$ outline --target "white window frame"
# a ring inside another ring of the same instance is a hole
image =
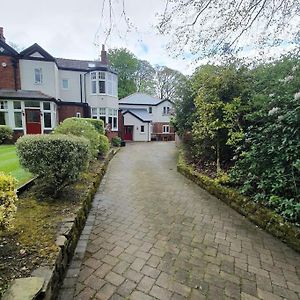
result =
[[[162,130],[163,128],[162,133],[170,133],[170,126],[168,125],[163,125],[163,126]]]
[[[62,89],[67,90],[69,90],[69,79],[63,78],[62,81],[61,85],[62,83]],[[67,83],[67,86],[64,86],[64,82]]]
[[[153,109],[152,106],[149,106],[148,109],[149,114],[152,114],[153,113]]]
[[[107,108],[99,107],[91,107],[91,117],[95,119],[103,119],[104,116],[105,118],[105,127],[109,122],[109,118],[112,118],[112,125],[111,130],[114,131],[118,131],[118,109]],[[114,126],[115,125],[117,126]]]
[[[118,82],[117,75],[114,74],[110,72],[104,71],[94,71],[90,73],[90,79],[91,95],[106,95],[114,97],[118,97]],[[100,92],[100,88],[101,82],[104,82],[104,92]],[[93,84],[95,88],[93,92]]]
[[[0,100],[0,112],[4,112],[4,119],[5,117],[5,113],[6,115],[6,124],[3,125],[9,126],[10,117],[9,116],[8,105],[8,101],[6,100]]]
[[[23,102],[20,100],[14,100],[13,103],[12,108],[13,106],[13,125],[15,130],[23,130],[24,128],[24,123],[25,125],[24,121],[25,122],[23,114]],[[15,118],[15,113],[21,113],[21,121],[22,125],[21,127],[17,127],[16,125]],[[15,109],[14,104],[15,102],[19,102],[20,104],[20,108]]]
[[[141,125],[140,133],[141,132],[143,135],[145,132],[145,125]],[[142,131],[142,129],[143,129],[143,130]]]
[[[42,68],[34,68],[34,84],[39,85],[43,84],[43,75]],[[39,78],[37,81],[38,76]]]

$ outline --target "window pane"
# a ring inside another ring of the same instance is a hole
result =
[[[102,116],[101,115],[100,120],[103,120],[105,126],[106,122],[106,117]]]
[[[68,79],[63,79],[62,81],[62,85],[63,89],[68,89],[69,87],[69,83]]]
[[[40,117],[40,111],[38,110],[30,110],[28,111],[27,109],[26,114],[26,121],[29,123],[39,123],[41,122]]]
[[[143,134],[144,130],[144,125],[142,125],[141,127],[141,131]]]
[[[22,113],[20,112],[14,112],[14,118],[15,124],[15,128],[22,128]]]
[[[25,101],[25,107],[40,107],[40,102],[38,101]]]
[[[51,110],[50,102],[43,102],[43,109],[46,110]]]
[[[104,115],[105,117],[106,113],[106,109],[104,108],[99,108],[99,115]]]
[[[15,101],[13,102],[14,108],[15,109],[21,109],[21,102],[19,101]]]
[[[92,119],[97,119],[97,116],[93,115],[95,116],[92,116]]]
[[[91,79],[94,80],[96,79],[96,73],[94,72],[92,73],[91,74]]]
[[[35,78],[34,76],[35,80],[35,83],[38,84],[42,83],[42,69],[40,68],[35,68],[34,70]]]
[[[0,125],[8,125],[8,113],[6,112],[1,112],[0,110]]]
[[[103,93],[104,95],[105,91],[105,81],[99,81],[99,93]]]
[[[91,85],[92,83],[92,93],[95,94],[96,94],[97,90],[96,92],[96,81],[92,81]]]
[[[105,79],[105,72],[99,72],[99,79]]]
[[[113,129],[117,129],[117,117],[114,117],[113,120]]]
[[[52,127],[51,120],[51,113],[44,113],[44,127],[46,128],[50,128]]]
[[[108,119],[108,125],[109,123],[112,127],[112,119],[114,118],[110,117]]]
[[[97,108],[92,108],[92,112],[91,112],[93,116],[97,116]]]
[[[149,113],[152,114],[152,107],[149,107]]]
[[[7,101],[0,101],[0,109],[2,109],[6,110],[7,108]]]

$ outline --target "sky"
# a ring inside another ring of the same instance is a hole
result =
[[[103,0],[86,0],[82,1],[68,0],[57,0],[45,1],[29,0],[23,1],[19,0],[17,6],[15,1],[5,1],[1,5],[2,14],[0,20],[0,27],[4,27],[4,33],[7,42],[12,42],[23,48],[27,48],[34,43],[37,43],[53,56],[65,58],[90,60],[97,59],[100,50],[94,43],[101,44],[105,42],[107,48],[125,47],[131,51],[140,59],[149,61],[152,65],[159,64],[178,70],[185,74],[191,74],[195,66],[191,59],[173,58],[166,49],[167,38],[158,34],[155,28],[157,21],[157,13],[163,11],[165,0],[153,0],[149,1],[139,0],[126,0],[126,13],[133,25],[129,32],[122,12],[122,0],[113,0],[115,4],[112,17],[112,31],[106,41],[109,20],[109,12],[107,4],[102,15]]]

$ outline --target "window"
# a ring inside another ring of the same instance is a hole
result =
[[[67,79],[62,79],[62,88],[65,89],[69,89],[69,80]]]
[[[92,94],[96,94],[97,92],[97,80],[96,82],[97,77],[97,73],[96,72],[92,72],[91,75],[91,92]]]
[[[42,68],[35,68],[34,71],[34,83],[37,84],[42,84],[43,82]]]
[[[169,133],[169,125],[163,125],[163,133]]]
[[[116,75],[109,72],[106,72],[101,71],[97,72],[91,72],[91,94],[106,94],[112,96],[117,97],[117,77]]]
[[[14,128],[19,129],[23,128],[22,118],[21,101],[15,101],[13,102],[14,114]]]
[[[149,107],[148,110],[149,114],[152,114],[152,107]]]
[[[163,114],[165,115],[169,115],[170,111],[170,107],[163,107]]]
[[[43,106],[42,104],[43,110],[43,114],[44,128],[47,129],[52,129],[52,120],[51,107],[51,103],[49,102],[43,102]]]
[[[0,101],[0,125],[8,125],[8,110],[7,101]]]
[[[105,108],[101,107],[97,108],[96,107],[92,107],[91,110],[91,115],[93,119],[99,119],[103,120],[104,124],[109,124],[111,129],[114,130],[118,130],[118,111],[117,109]]]
[[[80,112],[76,112],[76,116],[77,118],[81,118],[81,113]]]
[[[145,128],[144,125],[141,125],[141,133],[144,133],[145,132]]]
[[[25,107],[34,107],[39,108],[40,106],[40,102],[38,101],[25,101]]]

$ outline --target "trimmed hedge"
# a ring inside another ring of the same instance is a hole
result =
[[[13,136],[13,130],[8,126],[4,125],[0,125],[0,144],[4,143],[7,140],[11,140]]]
[[[87,138],[56,134],[54,135],[29,135],[21,137],[16,143],[17,151],[20,160],[20,164],[26,169],[41,179],[43,184],[52,189],[48,193],[56,196],[57,192],[63,187],[68,184],[75,181],[79,176],[81,172],[87,168],[91,156],[90,149],[90,144]]]
[[[115,147],[120,147],[121,145],[121,138],[119,137],[113,137],[111,141],[112,145]]]
[[[99,151],[99,155],[100,155],[104,156],[108,151],[110,149],[110,145],[109,140],[105,135],[100,135]]]
[[[94,157],[98,157],[100,139],[99,134],[96,130],[94,126],[84,118],[68,118],[63,121],[59,126],[57,126],[53,132],[55,134],[63,134],[72,135],[80,137],[83,137],[89,140],[91,149],[91,152]]]
[[[284,242],[294,249],[300,252],[300,229],[292,224],[286,221],[279,215],[275,212],[263,206],[240,194],[235,190],[222,186],[213,179],[200,173],[194,169],[194,167],[188,164],[185,160],[184,151],[180,149],[179,153],[177,166],[177,170],[186,177],[191,180],[204,189],[224,202],[256,224]]]
[[[13,220],[16,210],[17,209],[15,203],[17,201],[16,188],[16,181],[12,176],[3,174],[4,173],[0,173],[0,229],[2,230],[6,229],[11,226],[11,221]]]

